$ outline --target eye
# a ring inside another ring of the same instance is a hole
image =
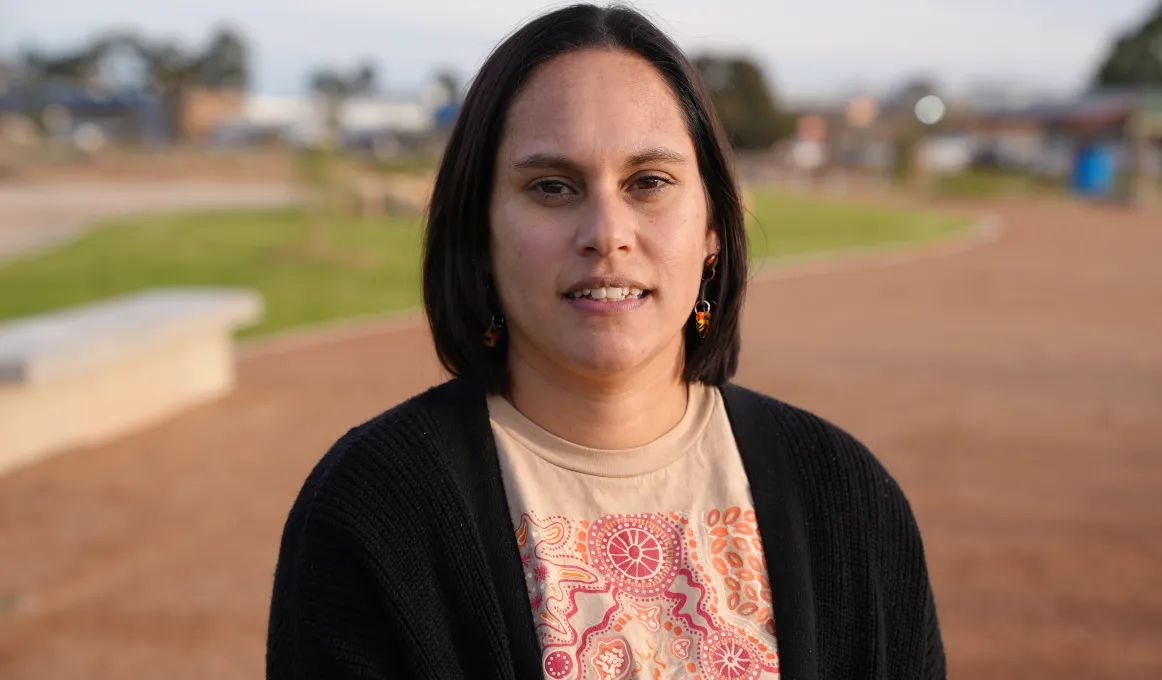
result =
[[[660,193],[675,183],[671,180],[663,176],[654,174],[650,174],[637,177],[631,180],[630,185],[631,190],[649,196],[654,196]]]
[[[547,179],[533,183],[529,189],[537,199],[548,204],[557,204],[566,202],[576,195],[577,191],[567,183],[561,180]]]

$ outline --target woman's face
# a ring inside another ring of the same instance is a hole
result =
[[[537,70],[512,104],[498,154],[490,214],[493,276],[506,319],[510,354],[543,370],[563,370],[598,380],[641,369],[658,362],[667,369],[677,366],[683,351],[683,329],[695,303],[704,259],[717,250],[692,139],[677,101],[665,80],[644,60],[625,51],[583,50],[557,57]]]

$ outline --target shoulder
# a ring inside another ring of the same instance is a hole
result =
[[[783,494],[797,510],[814,547],[842,545],[848,560],[860,555],[879,566],[883,579],[906,574],[927,580],[920,529],[903,489],[876,456],[865,445],[842,428],[810,412],[744,388],[729,385],[722,390],[728,411],[733,408],[732,423],[744,461],[749,459],[748,472],[753,493]]]
[[[313,524],[324,523],[342,526],[349,530],[365,526],[369,519],[389,513],[418,513],[435,498],[448,497],[443,491],[453,483],[447,463],[447,450],[464,446],[461,419],[473,397],[470,388],[456,381],[450,381],[411,398],[348,431],[333,444],[309,474],[300,491],[291,512],[293,522],[296,514]]]
[[[797,555],[807,557],[816,604],[816,623],[821,647],[855,629],[881,631],[888,661],[888,677],[944,677],[944,655],[920,530],[904,492],[872,452],[848,432],[813,413],[741,387],[727,386],[722,389],[743,458],[752,460],[747,473],[758,471],[758,478],[750,478],[752,492],[771,494],[768,503],[776,503],[792,526],[774,534],[788,539],[785,548],[793,553],[797,544],[806,549]],[[800,545],[795,542],[796,535],[804,539]]]
[[[886,471],[865,445],[848,432],[830,421],[811,412],[766,395],[731,383],[722,389],[725,404],[732,417],[732,425],[741,436],[762,434],[772,444],[778,444],[790,448],[786,452],[790,458],[801,464],[827,465],[828,461],[851,469],[856,474],[877,476]]]
[[[798,489],[804,500],[829,504],[838,502],[841,506],[860,511],[878,508],[910,520],[911,512],[903,492],[894,478],[871,450],[849,432],[830,421],[811,412],[763,394],[732,384],[723,388],[723,395],[741,450],[746,440],[753,442],[751,455],[766,459],[777,458],[796,479]]]

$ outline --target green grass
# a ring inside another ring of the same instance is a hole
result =
[[[1046,195],[1059,195],[1065,193],[1065,180],[1054,180],[1016,172],[995,170],[976,170],[967,172],[944,175],[934,178],[931,189],[933,194],[940,197],[955,198],[987,198],[1007,196]]]
[[[894,208],[830,201],[815,197],[779,192],[764,192],[756,195],[750,222],[750,252],[753,260],[904,244],[918,244],[946,237],[967,225],[965,218],[934,212],[911,211]]]
[[[312,259],[301,256],[306,228],[301,214],[287,209],[183,214],[116,219],[60,249],[27,259],[0,263],[0,319],[23,316],[157,286],[213,285],[247,287],[261,291],[268,307],[262,323],[243,331],[242,336],[260,335],[297,326],[414,307],[420,300],[419,278],[421,227],[418,219],[343,219],[333,224],[330,257]],[[960,218],[838,203],[778,193],[762,193],[755,199],[752,250],[753,259],[930,240],[950,234],[966,223]]]
[[[929,192],[936,198],[954,198],[973,199],[1019,197],[1063,197],[1072,195],[1069,178],[1048,178],[1013,171],[991,170],[973,170],[965,172],[940,176],[933,179]],[[1132,195],[1135,179],[1132,173],[1120,172],[1116,175],[1110,197],[1114,200]],[[1162,176],[1157,181],[1157,189],[1162,191]]]
[[[428,156],[404,156],[387,160],[373,160],[366,162],[364,167],[378,172],[389,173],[433,173],[437,170],[439,158]]]

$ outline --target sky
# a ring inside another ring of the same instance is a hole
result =
[[[951,92],[989,83],[1048,92],[1069,92],[1086,83],[1113,38],[1147,14],[1157,0],[641,0],[631,3],[651,16],[690,54],[712,52],[748,55],[758,60],[779,96],[793,100],[828,98],[861,91],[881,92],[912,76],[932,77]],[[375,60],[387,90],[416,90],[439,68],[451,68],[465,78],[472,75],[494,45],[524,20],[560,4],[519,0],[109,0],[87,3],[77,0],[0,0],[0,54],[12,54],[23,45],[52,50],[77,46],[98,32],[129,27],[151,37],[174,39],[191,48],[202,44],[216,25],[228,25],[241,30],[250,40],[255,92],[289,95],[304,90],[308,74],[318,66],[350,67],[363,57]]]

